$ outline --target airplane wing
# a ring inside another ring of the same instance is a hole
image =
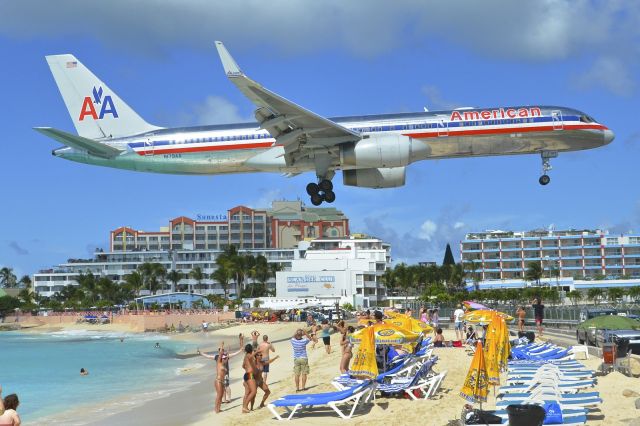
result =
[[[320,149],[331,154],[333,148],[342,143],[361,140],[360,134],[312,112],[270,91],[246,76],[221,42],[216,40],[216,45],[226,76],[257,106],[255,116],[261,127],[266,130],[276,139],[277,143],[285,147],[285,159],[288,165],[300,158],[309,155],[311,151]]]
[[[105,144],[80,136],[71,134],[54,128],[46,127],[36,127],[33,129],[67,146],[77,149],[86,151],[90,154],[99,157],[108,159],[116,157],[118,155],[123,151]]]

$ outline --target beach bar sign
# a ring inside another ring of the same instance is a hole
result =
[[[305,275],[290,275],[286,277],[286,288],[288,293],[297,292],[309,292],[311,291],[323,293],[332,293],[332,291],[335,287],[336,277],[332,275],[303,274]]]

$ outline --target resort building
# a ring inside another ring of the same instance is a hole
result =
[[[469,276],[482,287],[523,287],[527,268],[531,262],[539,262],[543,272],[543,281],[562,287],[566,290],[598,286],[625,285],[638,285],[640,281],[640,235],[611,235],[601,230],[535,230],[524,232],[500,231],[489,231],[467,234],[464,240],[460,242],[461,259]]]
[[[195,219],[183,216],[170,220],[167,227],[162,227],[157,231],[144,231],[125,226],[116,229],[110,232],[109,245],[111,252],[186,250],[223,250],[232,244],[240,249],[293,249],[301,241],[324,237],[344,237],[349,235],[349,220],[342,212],[334,208],[307,207],[300,201],[273,201],[271,209],[254,209],[243,206],[233,207],[223,214],[198,214]]]
[[[349,303],[358,308],[367,308],[381,305],[386,299],[386,290],[381,280],[385,270],[391,266],[390,245],[376,238],[362,236],[358,238],[352,236],[351,238],[326,238],[311,241],[303,256],[292,261],[290,269],[276,273],[276,297],[281,299],[314,297],[325,302],[344,304]]]
[[[199,293],[206,294],[224,294],[224,290],[221,285],[209,278],[202,281],[199,286],[195,280],[187,277],[193,268],[200,267],[205,275],[209,276],[217,269],[216,258],[223,251],[219,250],[201,250],[170,249],[170,250],[122,251],[103,252],[97,251],[93,259],[71,259],[67,262],[50,269],[41,270],[33,276],[34,289],[39,295],[49,297],[62,290],[67,285],[78,285],[76,280],[81,273],[91,273],[100,277],[107,277],[116,282],[122,282],[126,280],[126,276],[136,270],[145,262],[160,263],[167,271],[174,270],[181,272],[184,277],[176,284],[180,287],[187,287]],[[253,249],[251,250],[239,250],[239,254],[251,254],[255,256],[262,255],[266,257],[268,262],[277,264],[281,269],[289,269],[294,259],[300,257],[300,251],[296,249]],[[162,294],[176,290],[170,281],[166,280],[165,286],[157,293]],[[231,295],[235,293],[235,286],[231,283],[228,287]],[[276,280],[272,279],[269,285],[273,288]]]

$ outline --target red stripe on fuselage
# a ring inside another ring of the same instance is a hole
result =
[[[413,133],[403,133],[404,136],[415,138],[432,138],[452,136],[471,136],[482,135],[505,134],[517,133],[540,132],[552,131],[571,130],[607,130],[606,126],[599,124],[580,124],[576,125],[570,124],[563,124],[562,127],[554,127],[553,125],[543,126],[517,127],[486,129],[478,129],[460,130],[445,128],[441,128],[435,129],[431,132]]]
[[[188,153],[214,151],[225,151],[260,148],[267,148],[275,146],[275,142],[257,142],[253,143],[232,145],[210,145],[195,147],[196,146],[188,147],[182,147],[168,148],[168,149],[160,147],[157,149],[135,151],[140,155],[159,154]]]

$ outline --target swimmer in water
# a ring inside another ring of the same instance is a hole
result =
[[[157,341],[155,344],[155,348],[160,348],[160,345]]]
[[[85,368],[81,368],[80,371],[80,375],[83,376],[87,376],[89,373]]]

